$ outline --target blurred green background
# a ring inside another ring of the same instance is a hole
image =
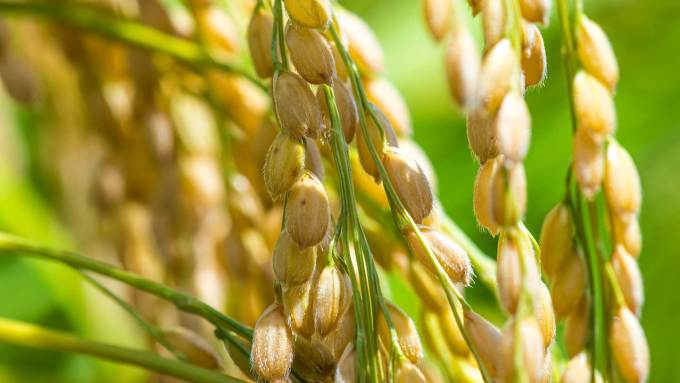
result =
[[[586,2],[586,12],[608,33],[619,59],[621,79],[616,96],[619,123],[616,137],[630,152],[638,164],[644,188],[644,201],[641,216],[644,244],[639,262],[645,280],[646,298],[642,320],[652,352],[651,382],[680,382],[680,366],[677,349],[680,342],[680,305],[678,277],[680,273],[680,100],[680,58],[680,4],[675,0],[600,0]],[[349,0],[341,3],[365,18],[375,31],[386,53],[386,75],[404,95],[412,113],[416,139],[428,153],[439,177],[439,197],[449,214],[488,254],[495,254],[495,241],[478,229],[472,213],[472,184],[478,166],[468,151],[463,120],[450,99],[444,77],[442,51],[425,32],[419,0]],[[121,312],[106,303],[90,304],[97,296],[84,288],[71,271],[51,264],[0,258],[0,315],[76,332],[91,338],[138,347],[138,330],[126,321],[121,321]],[[530,91],[527,97],[533,120],[532,146],[526,161],[529,190],[528,228],[538,236],[544,215],[562,197],[564,176],[570,160],[571,132],[557,21],[553,15],[550,25],[543,31],[548,55],[548,76],[544,86]],[[16,151],[30,150],[30,113],[9,103],[4,95],[0,101],[0,109],[10,111],[0,117],[0,123],[6,127],[18,119],[26,129],[16,137],[3,137],[2,142],[16,144],[3,147],[0,156],[0,228],[49,243],[69,246],[69,237],[61,229],[35,183],[11,171]],[[0,345],[0,382],[24,381],[105,382],[137,381],[145,376],[139,369],[121,367],[84,357],[28,351]],[[409,294],[397,289],[394,294]],[[407,301],[402,295],[396,301]]]

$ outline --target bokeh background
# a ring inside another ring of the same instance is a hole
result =
[[[642,319],[651,349],[652,363],[650,382],[680,382],[680,329],[680,151],[680,3],[674,0],[585,0],[586,13],[599,23],[609,35],[619,60],[621,78],[616,96],[618,119],[617,139],[628,149],[638,165],[643,184],[644,198],[641,220],[644,242],[640,265],[645,281],[646,299]],[[341,3],[363,17],[374,29],[386,53],[386,75],[404,95],[412,114],[416,139],[430,156],[439,180],[439,197],[449,214],[487,254],[495,255],[495,241],[479,230],[472,215],[472,185],[477,167],[468,150],[463,119],[449,98],[442,65],[442,50],[426,33],[419,2],[415,0],[349,0]],[[84,309],[88,300],[97,299],[96,293],[84,288],[71,271],[53,264],[0,258],[0,315],[76,332],[90,338],[138,347],[138,331],[116,308],[105,302],[100,303],[96,310]],[[544,32],[548,61],[548,76],[544,86],[530,91],[527,97],[533,120],[532,146],[526,161],[529,191],[528,228],[537,235],[544,216],[563,194],[563,179],[570,160],[571,134],[566,88],[560,53],[559,25],[554,15]],[[49,201],[48,192],[31,170],[33,116],[30,112],[14,104],[0,90],[0,229],[61,246],[74,245]],[[139,381],[145,377],[143,371],[77,356],[32,351],[0,345],[0,381],[47,381],[90,382],[109,375],[112,382]],[[395,281],[391,290],[396,301],[406,305],[413,301],[412,293]],[[481,291],[472,294],[474,303],[481,306],[492,304],[489,295]],[[26,171],[20,175],[10,170],[16,161],[24,162]],[[418,312],[411,304],[409,311]]]

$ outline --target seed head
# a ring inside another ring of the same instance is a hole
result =
[[[512,45],[508,39],[504,39],[497,42],[484,57],[482,61],[478,93],[480,106],[485,112],[494,113],[502,101],[505,95],[511,88],[512,82],[515,80],[513,75],[518,64],[518,60],[513,50]],[[490,0],[485,2],[493,3],[499,0]]]
[[[411,262],[409,269],[409,280],[413,289],[419,297],[423,304],[423,305],[436,312],[439,312],[448,307],[447,299],[442,289],[425,266],[419,262]]]
[[[382,157],[386,149],[386,142],[381,138],[380,129],[373,119],[367,112],[366,116],[368,135],[368,139],[364,135],[362,129],[358,129],[357,140],[357,150],[359,154],[359,158],[363,169],[377,180],[379,179],[379,172],[377,166],[373,160],[368,144],[368,140],[369,138],[378,154]],[[373,107],[373,109],[380,124],[385,131],[386,139],[389,139],[388,131],[392,130],[391,125],[386,117],[380,109]]]
[[[318,104],[314,96],[307,83],[298,75],[292,72],[286,71],[282,71],[274,78],[273,85],[273,99],[277,117],[282,129],[298,139],[307,134],[311,137],[317,137],[321,128],[321,115]]]
[[[616,112],[612,96],[606,87],[598,80],[584,71],[579,71],[573,79],[574,105],[579,128],[587,130],[595,138],[600,140],[604,137],[613,133],[616,125]]]
[[[586,271],[583,259],[579,253],[574,253],[566,258],[562,265],[561,270],[555,277],[551,286],[551,295],[556,317],[559,320],[566,318],[567,315],[574,310],[584,293],[586,284]]]
[[[447,78],[450,92],[454,99],[461,108],[466,111],[472,111],[477,105],[477,86],[479,79],[481,67],[481,60],[474,40],[467,28],[456,28],[452,33],[447,44],[445,60]],[[449,4],[450,0],[444,0]]]
[[[315,177],[321,181],[323,181],[325,176],[323,160],[321,152],[317,143],[314,139],[305,136],[305,169],[315,176]]]
[[[336,360],[338,360],[345,349],[355,338],[356,334],[355,318],[353,306],[351,304],[340,317],[337,322],[334,328],[322,339],[322,343],[329,349]]]
[[[292,336],[286,324],[285,318],[278,303],[274,303],[266,309],[258,320],[254,329],[251,353],[251,365],[256,374],[262,379],[269,381],[282,381],[286,379],[289,373],[294,357]]]
[[[612,140],[607,147],[607,155],[606,159],[604,183],[603,183],[609,207],[617,214],[635,214],[639,212],[641,203],[641,190],[640,179],[634,162],[629,153],[619,144],[616,141]]]
[[[274,70],[272,56],[272,41],[273,19],[272,14],[267,11],[264,7],[256,7],[248,25],[247,36],[248,45],[255,70],[259,77],[265,78],[272,77]]]
[[[501,237],[498,244],[497,277],[498,292],[502,305],[509,313],[514,314],[516,310],[523,284],[526,283],[527,291],[532,292],[538,288],[539,279],[537,267],[534,258],[534,253],[528,239],[522,234],[516,234],[513,232],[509,232]]]
[[[296,23],[302,26],[309,28],[324,29],[330,20],[331,19],[332,11],[331,6],[328,0],[285,0],[284,4],[289,17]]]
[[[297,180],[290,190],[288,198],[286,216],[286,227],[292,239],[303,249],[319,243],[325,236],[330,220],[330,207],[327,194],[323,185],[312,173],[307,172]]]
[[[448,0],[424,0],[422,3],[426,24],[433,38],[437,41],[441,41],[447,34],[451,27],[451,16],[453,15],[452,2]]]
[[[321,336],[325,336],[333,329],[341,315],[345,312],[351,300],[352,292],[348,279],[337,267],[327,266],[321,272],[314,288],[314,325],[315,333]]]
[[[293,286],[286,286],[282,288],[281,300],[283,306],[283,310],[286,315],[289,327],[294,331],[306,337],[310,337],[313,333],[314,328],[313,319],[312,302],[313,294],[312,290],[313,284],[311,280],[302,284]]]
[[[272,198],[276,200],[279,196],[288,191],[302,174],[304,169],[304,148],[298,140],[290,136],[284,132],[280,132],[275,138],[267,154],[264,166],[264,179],[267,190]]]
[[[540,239],[541,256],[542,266],[543,270],[549,278],[553,278],[558,273],[565,258],[572,254],[573,248],[574,224],[570,209],[564,202],[560,202],[547,214],[542,227]]]
[[[467,309],[464,313],[464,324],[465,330],[469,336],[471,341],[475,346],[479,354],[480,358],[486,369],[493,378],[499,376],[500,369],[499,362],[500,362],[499,347],[502,337],[500,331],[492,324],[481,316]]]
[[[394,383],[426,383],[427,381],[424,375],[418,366],[408,361],[404,361],[397,366],[394,373]]]
[[[521,60],[521,64],[525,79],[526,86],[534,86],[540,84],[545,78],[547,71],[547,61],[544,41],[541,33],[536,25],[531,23],[523,22],[523,32],[524,36],[523,43],[523,48]],[[535,1],[537,2],[543,0],[524,0],[531,2]]]
[[[349,344],[344,351],[338,362],[334,376],[334,381],[337,383],[356,383],[357,379],[356,357],[356,353],[353,344]]]
[[[422,345],[415,325],[412,319],[408,316],[400,309],[390,302],[386,302],[387,308],[398,337],[400,347],[405,356],[413,363],[418,363],[424,356]],[[378,322],[378,328],[380,337],[386,345],[391,345],[391,339],[387,323],[383,315],[380,315]]]
[[[641,249],[642,241],[639,223],[636,215],[632,214],[615,214],[613,217],[613,225],[615,242],[621,244],[629,254],[636,258],[639,256]]]
[[[300,250],[296,242],[291,237],[288,232],[284,230],[277,241],[274,250],[272,261],[274,274],[278,282],[284,286],[295,286],[309,281],[312,277],[315,270],[316,260],[316,247],[310,247]]]
[[[485,164],[490,159],[498,156],[498,149],[496,143],[496,137],[495,120],[493,116],[481,109],[475,109],[470,112],[467,117],[467,136],[469,145],[480,164]]]
[[[577,47],[579,59],[586,70],[602,82],[612,93],[615,89],[619,78],[619,70],[617,60],[609,40],[600,26],[583,15],[579,17],[580,22],[577,29]]]
[[[391,125],[397,135],[402,136],[410,136],[412,132],[411,117],[406,103],[400,93],[394,85],[384,78],[374,78],[366,81],[365,87],[369,101],[384,113]]]
[[[359,125],[359,117],[357,107],[351,91],[340,79],[336,78],[333,81],[333,89],[344,136],[347,143],[351,142]],[[330,115],[324,90],[318,87],[317,92],[317,97],[322,115],[325,133],[329,134],[332,128]]]
[[[447,306],[438,316],[439,324],[445,341],[451,351],[458,355],[464,356],[468,354],[469,352],[466,342],[456,322],[452,311]],[[460,311],[460,306],[455,309]]]
[[[206,37],[206,42],[209,47],[214,47],[226,53],[232,54],[238,51],[239,47],[240,37],[234,22],[227,14],[224,10],[217,6],[211,5],[197,7],[196,12],[196,16],[202,35]]]
[[[545,351],[544,344],[539,326],[533,317],[525,317],[518,325],[513,318],[509,321],[504,330],[500,347],[502,368],[502,376],[509,382],[520,373],[526,374],[530,383],[539,383],[544,374]],[[522,371],[515,371],[515,343],[516,339],[515,335],[519,334]],[[518,334],[515,327],[519,326]]]
[[[528,21],[533,23],[537,23],[546,24],[548,21],[550,10],[551,4],[549,0],[521,0],[519,1],[522,17]]]
[[[400,150],[414,159],[422,169],[426,177],[430,184],[432,190],[436,195],[437,183],[437,177],[433,166],[424,150],[415,141],[405,138],[398,141],[398,146]],[[434,217],[434,214],[430,214],[428,218]]]
[[[318,382],[322,381],[329,375],[330,375],[336,366],[336,360],[329,349],[322,344],[317,337],[295,336],[294,345],[295,358],[293,367],[302,377],[311,382]]]
[[[621,307],[613,319],[610,330],[610,343],[614,358],[623,377],[628,383],[641,383],[646,381],[648,377],[650,360],[648,344],[643,330],[636,316],[629,310],[625,307]]]
[[[419,223],[431,213],[433,205],[433,195],[427,178],[418,163],[403,152],[396,148],[390,148],[384,153],[383,162],[388,176],[396,192],[404,206],[415,222]]]
[[[224,198],[224,184],[221,171],[219,165],[212,156],[197,154],[180,158],[179,165],[182,185],[193,204],[206,207],[215,206],[221,202]]]
[[[338,11],[336,14],[343,33],[347,35],[349,53],[355,61],[362,75],[371,76],[376,74],[382,72],[384,65],[383,51],[377,39],[371,29],[361,18],[347,11]]]
[[[497,177],[502,164],[502,157],[498,156],[483,163],[478,172],[475,181],[473,192],[473,204],[475,216],[479,225],[487,229],[492,235],[496,235],[499,230],[499,225],[494,216],[492,203],[493,191],[492,187],[494,181]]]
[[[495,123],[495,132],[496,143],[499,153],[505,156],[507,160],[518,162],[522,162],[528,151],[531,133],[531,120],[528,108],[524,99],[520,93],[516,91],[512,91],[507,93],[502,102],[497,115]]]
[[[565,343],[568,355],[572,357],[582,351],[585,347],[589,330],[588,327],[588,315],[589,301],[588,296],[584,294],[575,309],[571,312],[566,320],[565,327]]]
[[[496,173],[491,185],[491,204],[493,215],[493,220],[502,226],[514,224],[523,218],[526,209],[526,203],[527,199],[526,190],[526,176],[523,163],[507,163]]]
[[[639,316],[644,299],[644,295],[642,277],[638,266],[634,259],[625,249],[622,245],[617,245],[612,255],[611,260],[612,266],[616,275],[618,282],[623,294],[626,304],[631,311]]]
[[[420,226],[419,229],[424,240],[428,245],[434,256],[440,264],[450,279],[455,283],[469,284],[472,276],[472,269],[468,255],[462,248],[442,233],[428,227]],[[409,232],[407,235],[407,241],[412,252],[416,259],[429,270],[432,274],[436,275],[436,268],[432,264],[427,254],[427,250],[420,243],[415,232]]]
[[[493,46],[502,39],[505,33],[507,15],[505,11],[505,6],[502,0],[481,0],[482,25],[483,27],[484,40],[487,47],[491,47]]]
[[[575,383],[590,382],[591,380],[592,369],[588,360],[586,352],[580,352],[579,354],[572,357],[568,363],[561,378],[560,383]],[[601,376],[596,371],[596,376],[595,383],[602,383]]]
[[[602,143],[595,138],[591,134],[587,129],[579,127],[576,131],[573,144],[573,162],[572,166],[582,193],[589,199],[593,198],[595,194],[600,188],[602,182],[604,170],[604,159]]]
[[[335,64],[330,45],[320,32],[313,29],[303,27],[289,21],[286,28],[285,35],[286,44],[292,61],[299,74],[307,81],[313,84],[320,84],[325,83],[330,85],[335,74]]]
[[[551,298],[550,293],[547,287],[543,282],[538,282],[537,288],[534,292],[533,306],[534,310],[534,315],[541,331],[542,337],[544,341],[544,346],[546,350],[551,345],[556,333],[555,318],[554,311]]]

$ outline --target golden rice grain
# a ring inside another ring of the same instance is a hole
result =
[[[308,82],[314,84],[318,84],[325,83],[330,85],[335,74],[335,70],[336,66],[330,45],[321,33],[313,29],[302,27],[290,22],[286,25],[285,36],[286,45],[291,59],[299,75]]]

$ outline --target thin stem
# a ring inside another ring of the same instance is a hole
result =
[[[218,327],[231,330],[248,339],[252,338],[252,329],[221,313],[205,303],[191,296],[185,294],[159,283],[140,277],[133,273],[128,272],[107,264],[66,251],[47,248],[36,244],[30,241],[4,233],[0,233],[0,254],[9,255],[30,256],[58,261],[78,269],[88,270],[120,281],[141,290],[164,299],[174,304],[180,310],[198,315]]]
[[[219,383],[242,382],[241,380],[232,377],[183,362],[167,359],[148,352],[100,343],[79,338],[75,336],[47,329],[31,324],[4,318],[0,318],[0,342],[43,350],[79,353],[138,366],[167,375],[176,377],[187,381],[201,383]]]
[[[110,298],[131,316],[145,332],[174,356],[180,360],[186,361],[186,356],[173,347],[162,332],[157,328],[143,319],[137,310],[129,304],[123,299],[117,295],[94,278],[84,272],[80,272],[81,277],[101,292]]]
[[[0,14],[11,15],[21,15],[41,17],[84,29],[88,31],[97,33],[113,40],[167,55],[195,67],[210,67],[227,72],[234,73],[244,77],[260,88],[266,91],[266,87],[251,73],[230,63],[214,58],[207,54],[196,44],[190,41],[167,34],[138,22],[118,19],[87,7],[70,5],[67,7],[59,4],[4,1],[0,3]]]

